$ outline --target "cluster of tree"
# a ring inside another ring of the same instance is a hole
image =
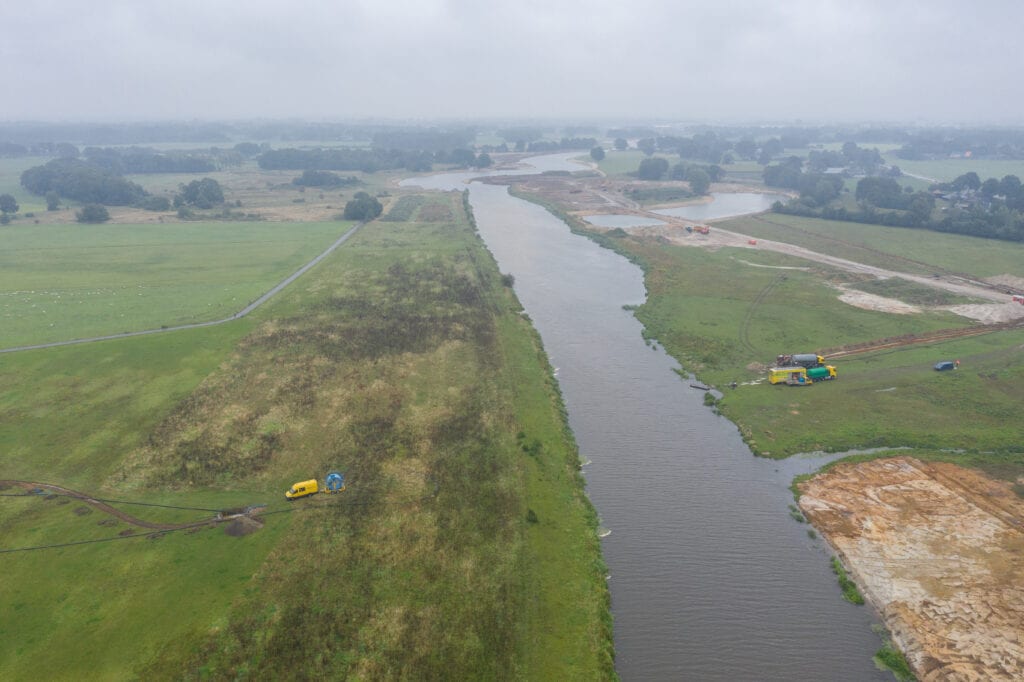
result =
[[[375,219],[382,213],[383,207],[379,200],[365,192],[356,192],[353,199],[347,202],[343,214],[344,219],[349,220],[356,220],[366,222]]]
[[[1018,211],[1024,211],[1024,188],[1019,178],[1015,175],[1006,175],[1002,179],[988,178],[983,183],[975,172],[969,172],[958,177],[950,183],[943,183],[936,185],[935,189],[941,192],[956,192],[969,195],[973,193],[985,200],[985,204],[989,207],[1003,205]]]
[[[902,147],[894,152],[900,158],[911,160],[946,158],[953,156],[963,156],[1012,159],[1024,159],[1024,130],[1018,129],[937,129],[917,132],[908,135]]]
[[[851,173],[871,175],[875,174],[885,162],[877,148],[868,149],[859,147],[855,142],[845,142],[840,151],[822,150],[810,150],[807,165],[810,171],[822,172],[829,168],[839,167],[848,169]]]
[[[590,137],[564,137],[557,141],[551,140],[538,140],[530,142],[526,147],[526,151],[533,152],[555,152],[565,150],[589,150],[598,145],[596,138]]]
[[[678,154],[682,159],[694,159],[716,164],[722,162],[724,154],[732,149],[733,145],[730,141],[717,135],[712,131],[705,131],[696,134],[691,137],[667,136],[640,139],[637,143],[637,148],[652,156],[655,151]]]
[[[1024,219],[1019,212],[1010,210],[1004,206],[995,211],[984,211],[977,208],[953,209],[942,219],[922,221],[919,214],[909,211],[881,211],[867,204],[862,205],[858,210],[850,210],[843,207],[833,207],[813,208],[799,202],[791,202],[784,205],[777,201],[773,206],[774,211],[786,214],[815,217],[834,220],[902,227],[922,228],[935,231],[1012,241],[1024,241]]]
[[[423,151],[434,152],[472,146],[477,132],[472,129],[465,129],[448,131],[430,128],[428,129],[400,130],[388,130],[375,133],[372,139],[372,145],[374,149],[408,151]]]
[[[10,223],[12,215],[16,214],[20,208],[14,196],[9,194],[2,194],[0,197],[0,224],[6,225]]]
[[[836,220],[904,227],[922,228],[936,231],[1012,241],[1024,241],[1024,188],[1016,176],[1009,175],[1000,180],[991,178],[982,183],[975,173],[967,173],[952,182],[938,186],[937,190],[956,192],[962,195],[954,205],[944,210],[944,215],[936,217],[934,196],[930,193],[902,188],[894,179],[886,177],[868,177],[859,180],[855,194],[859,207],[855,210],[799,200],[786,204],[776,203],[772,209],[778,212]],[[986,200],[975,200],[978,196]]]
[[[125,149],[88,147],[83,150],[82,155],[90,164],[116,174],[179,173],[202,173],[216,170],[216,166],[208,155],[193,153],[163,153],[152,149],[133,147]]]
[[[184,206],[191,206],[202,209],[209,209],[224,202],[224,196],[220,184],[212,178],[204,178],[179,186],[179,192],[174,199],[174,206],[180,208]]]
[[[496,130],[496,134],[508,142],[516,142],[520,141],[527,142],[544,138],[545,130],[539,127],[533,126],[513,126]]]
[[[799,202],[808,207],[818,207],[825,206],[840,195],[843,188],[844,182],[842,178],[836,175],[813,172],[803,172],[803,161],[798,157],[792,156],[775,165],[769,165],[764,169],[763,174],[765,185],[772,187],[779,187],[797,190],[800,194]]]
[[[861,179],[856,186],[855,198],[862,206],[866,205],[870,207],[906,211],[910,212],[914,218],[913,225],[918,226],[926,224],[930,221],[935,205],[934,197],[928,192],[914,192],[908,188],[904,190],[894,178],[873,176]]]
[[[668,160],[663,157],[652,157],[642,159],[636,172],[638,179],[656,181],[664,179],[667,175],[669,179],[686,181],[690,183],[693,194],[702,195],[707,193],[711,183],[720,181],[724,176],[724,170],[716,164],[704,165],[685,163],[678,163],[670,168]]]
[[[349,186],[359,184],[359,179],[355,176],[342,177],[330,171],[313,170],[306,169],[301,176],[293,179],[292,183],[297,186],[335,188],[333,187]]]
[[[607,132],[607,137],[612,138],[634,139],[656,137],[657,133],[654,128],[647,126],[627,126],[609,129]]]
[[[246,124],[236,124],[192,121],[188,122],[105,123],[65,122],[17,122],[0,124],[0,139],[33,147],[33,154],[40,152],[38,145],[64,140],[73,140],[82,145],[94,145],[98,146],[166,143],[225,143],[234,138],[246,138],[243,128]],[[49,155],[53,152],[42,152],[42,155]]]
[[[27,144],[6,141],[0,143],[0,157],[13,158],[27,156],[46,156],[62,158],[77,158],[79,154],[78,147],[73,144],[65,142],[38,142]]]
[[[351,148],[319,149],[308,150],[292,148],[266,150],[260,155],[258,161],[260,168],[267,170],[299,170],[308,169],[315,170],[360,171],[370,173],[378,171],[404,168],[415,164],[421,155],[417,152],[402,152],[391,150]]]
[[[34,194],[42,196],[54,191],[58,196],[75,200],[80,202],[108,205],[133,205],[147,196],[147,192],[140,186],[115,173],[77,159],[55,159],[44,165],[27,169],[21,175],[21,185]]]
[[[102,223],[110,220],[109,210],[104,206],[99,204],[87,204],[76,212],[76,221],[82,223]]]
[[[661,180],[669,170],[669,162],[664,157],[653,157],[642,159],[636,172],[637,177],[642,180],[649,180],[654,181]]]

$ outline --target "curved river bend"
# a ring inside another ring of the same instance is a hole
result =
[[[504,186],[473,183],[468,188],[479,231],[504,272],[515,274],[515,291],[537,327],[558,377],[584,463],[589,495],[609,533],[602,544],[610,575],[617,669],[623,680],[820,680],[857,682],[893,679],[875,668],[870,657],[881,643],[871,629],[873,611],[843,602],[822,546],[788,515],[789,484],[795,474],[814,469],[822,460],[772,461],[753,457],[733,424],[702,406],[703,392],[694,390],[672,370],[679,365],[662,351],[646,346],[639,322],[621,306],[645,301],[642,271],[622,257],[570,232],[568,226],[540,207],[510,196]],[[431,189],[463,190],[478,173],[437,175],[405,181]],[[528,161],[540,170],[567,169],[574,153],[532,158]]]

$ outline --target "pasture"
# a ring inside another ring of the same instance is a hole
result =
[[[12,225],[0,231],[0,348],[76,339],[220,319],[237,312],[326,248],[349,227],[350,223],[326,222],[316,223],[178,223],[170,225]]]

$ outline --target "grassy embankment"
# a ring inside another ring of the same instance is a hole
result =
[[[0,405],[1,469],[10,477],[42,479],[115,497],[205,507],[270,502],[263,530],[235,539],[213,530],[4,556],[5,580],[0,589],[0,622],[7,624],[0,642],[0,672],[15,679],[36,672],[45,652],[63,651],[58,677],[126,678],[349,676],[360,677],[590,679],[612,676],[607,594],[592,510],[583,495],[575,450],[538,340],[463,216],[457,195],[417,205],[417,222],[375,223],[250,320],[216,328],[10,356],[0,359],[5,382],[15,390]],[[4,498],[3,535],[11,547],[115,535],[119,529],[96,525],[98,514],[78,516],[58,501]],[[288,483],[334,469],[347,471],[350,488],[341,496],[287,504],[279,499]],[[48,407],[54,397],[75,408],[73,416]]]

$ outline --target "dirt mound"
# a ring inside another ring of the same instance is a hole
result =
[[[1024,305],[1013,302],[1000,304],[973,304],[949,306],[944,308],[954,313],[980,322],[984,324],[994,324],[1024,318]]]
[[[840,300],[849,305],[863,309],[881,311],[894,314],[915,314],[921,312],[921,308],[896,299],[881,296],[851,289],[841,288]]]
[[[1019,292],[1024,292],[1024,278],[1008,274],[1004,274],[987,278],[984,281],[997,285],[1009,288]]]
[[[235,537],[241,537],[255,532],[261,529],[264,524],[261,519],[244,516],[240,516],[225,524],[225,533],[230,536]]]
[[[1024,533],[1024,503],[1007,484],[948,463],[924,463],[911,458],[895,458],[838,466],[800,485],[800,508],[848,565],[850,573],[867,598],[878,608],[893,636],[920,680],[1024,680]]]

